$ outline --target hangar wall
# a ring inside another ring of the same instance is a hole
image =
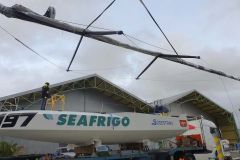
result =
[[[210,115],[205,112],[204,112],[196,107],[195,108],[193,103],[189,102],[182,104],[174,102],[165,106],[169,109],[171,115],[187,114],[185,115],[190,116],[198,116],[202,115],[205,119],[207,119],[211,121],[215,121],[214,120],[211,116],[212,115]]]
[[[134,111],[133,108],[127,107],[119,102],[106,95],[103,94],[95,89],[77,89],[79,90],[75,90],[64,92],[65,100],[65,111],[69,111],[88,112],[105,112],[109,113],[120,112],[130,112]],[[39,110],[40,108],[40,102],[38,102],[26,108],[26,109],[33,110]],[[21,104],[22,107],[26,106],[26,104]]]

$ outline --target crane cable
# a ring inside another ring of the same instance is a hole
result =
[[[216,70],[192,63],[179,58],[179,57],[194,58],[200,58],[199,56],[177,55],[172,55],[164,54],[160,52],[152,51],[145,49],[137,47],[132,46],[128,44],[124,43],[104,35],[107,35],[104,33],[98,32],[98,34],[91,34],[90,30],[89,34],[83,36],[85,36],[89,38],[109,44],[117,46],[123,48],[131,50],[145,54],[153,56],[158,56],[169,61],[175,62],[184,65],[200,70],[214,74],[223,76],[232,79],[239,81],[240,81],[240,78],[235,76],[229,75],[221,71]],[[53,19],[47,18],[36,13],[25,7],[17,5],[18,6],[11,7],[7,7],[3,5],[0,4],[0,14],[2,14],[9,18],[13,18],[20,19],[24,21],[28,21],[33,23],[37,23],[46,26],[62,30],[73,33],[77,28],[78,32],[77,34],[83,35],[83,30],[85,29],[78,27],[77,27],[63,23]],[[118,31],[113,33],[114,34],[123,34],[123,32],[122,31]]]
[[[106,10],[112,6],[112,4],[117,0],[113,0],[99,15],[82,31],[85,32],[85,30],[89,28],[92,24],[100,18]],[[83,36],[82,34],[75,50],[70,62],[68,67],[66,71],[70,71],[70,68],[75,57],[79,47],[83,39],[84,34]]]
[[[139,0],[146,10],[147,11],[151,18],[154,22],[165,38],[173,50],[176,54],[177,56],[178,54],[178,53],[169,40],[163,31],[154,18],[151,13],[146,6],[143,1],[144,0]]]
[[[39,53],[30,47],[25,43],[12,34],[0,25],[0,28],[10,36],[13,38],[22,45],[33,53],[49,63],[53,65],[59,69],[61,70],[65,70],[65,69],[59,66],[45,57],[43,56]]]
[[[171,47],[177,56],[178,54],[178,53],[169,40],[161,28],[156,21],[147,7],[143,1],[144,0],[139,0],[140,2],[148,13],[151,18],[157,27],[161,32],[167,41],[168,43]],[[159,58],[157,55],[143,70],[136,78],[138,80],[143,73]],[[180,59],[182,58],[177,58]]]
[[[234,113],[236,112],[234,112],[236,108],[235,107],[232,101],[231,97],[229,93],[229,91],[227,87],[227,86],[222,78],[223,77],[218,76],[218,78],[220,82],[223,87],[225,93],[230,105],[232,110],[233,118],[238,117],[237,118],[237,120],[239,124],[240,120],[238,116],[236,116],[234,117]],[[203,58],[202,61],[208,65],[210,67],[212,66],[205,60]]]
[[[123,35],[124,35],[126,39],[127,39],[133,44],[136,46],[139,46],[134,42],[132,41],[134,40],[152,47],[156,48],[169,52],[175,52],[171,50],[166,48],[160,47],[156,45],[150,43],[140,39],[134,36],[124,33]],[[61,20],[59,19],[60,22],[69,23],[69,24],[73,24],[81,26],[88,26],[88,25],[80,23],[69,21]],[[95,26],[91,26],[93,25],[89,26],[92,28],[99,29],[107,31],[113,31],[112,29],[106,28]],[[132,38],[133,40],[131,40]]]
[[[51,61],[42,55],[38,52],[36,51],[24,42],[15,36],[3,27],[0,24],[0,29],[1,29],[11,37],[22,45],[33,53],[41,58],[50,64],[56,67],[61,70],[65,71],[65,69],[64,68],[59,66],[55,63]],[[119,65],[121,66],[110,67],[99,69],[93,69],[77,70],[70,70],[73,71],[82,72],[97,71],[95,70],[102,71],[113,70],[118,69],[123,67],[127,67],[129,65]]]

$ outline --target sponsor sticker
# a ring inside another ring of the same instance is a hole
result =
[[[179,122],[181,127],[187,127],[187,121],[185,120],[180,120]]]
[[[152,124],[154,126],[164,126],[173,125],[173,122],[172,121],[168,121],[162,120],[153,119]]]

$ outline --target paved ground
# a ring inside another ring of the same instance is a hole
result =
[[[195,154],[196,160],[208,160],[208,157],[210,157],[210,154]],[[240,153],[236,152],[238,153],[235,153],[231,152],[231,154],[233,158],[233,160],[240,160]]]
[[[196,160],[208,160],[208,157],[210,157],[210,154],[195,154]]]

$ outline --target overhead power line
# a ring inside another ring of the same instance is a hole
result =
[[[100,18],[107,9],[112,6],[112,4],[117,0],[113,0],[99,15],[82,31],[85,32],[86,30],[87,29],[96,21]],[[79,47],[83,39],[83,34],[82,34],[76,48],[71,60],[67,69],[67,71],[70,71],[70,68],[73,61],[75,57]]]

